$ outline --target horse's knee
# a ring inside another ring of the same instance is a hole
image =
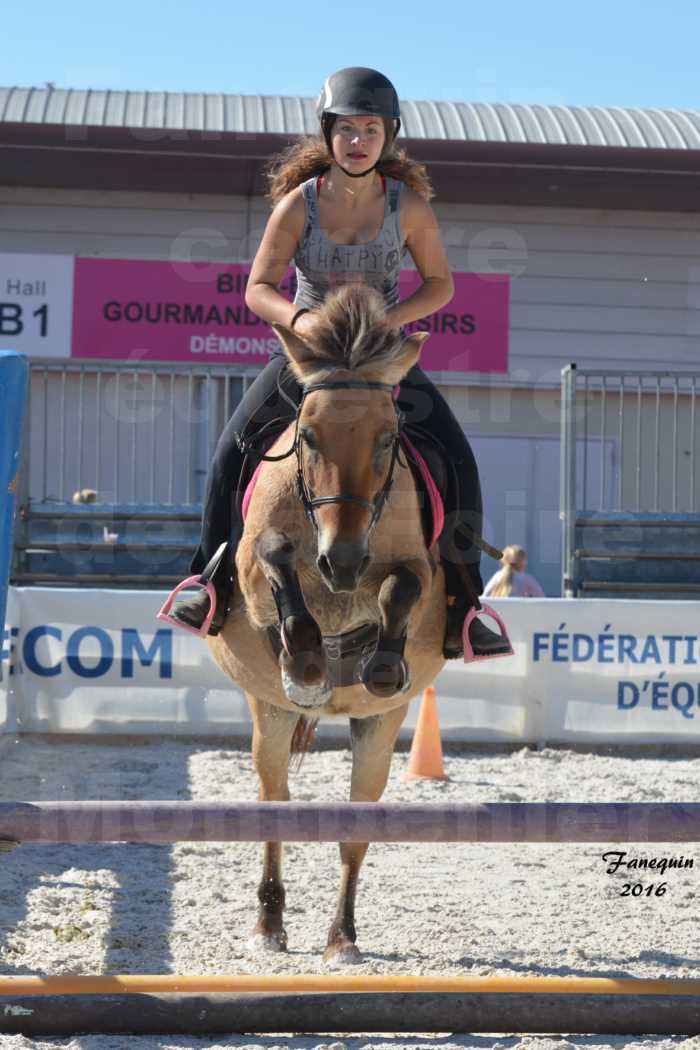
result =
[[[323,649],[323,639],[319,626],[310,614],[306,615],[298,613],[294,613],[285,618],[282,623],[282,641],[285,652],[290,655],[309,653],[319,654]]]
[[[409,567],[402,565],[394,567],[391,573],[382,583],[378,597],[378,603],[385,621],[399,622],[407,620],[412,609],[421,596],[422,590],[422,584],[418,575]]]
[[[285,533],[275,528],[271,527],[264,530],[257,538],[254,546],[255,556],[262,562],[271,566],[290,566],[293,561],[295,550],[295,544]]]

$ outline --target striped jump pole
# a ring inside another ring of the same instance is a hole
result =
[[[61,1038],[79,1033],[144,1035],[201,1035],[263,1033],[325,1034],[367,1032],[535,1033],[548,1034],[700,1035],[700,980],[640,980],[597,978],[460,977],[252,976],[228,977],[146,976],[42,978],[11,977],[0,979],[0,1033]]]
[[[360,841],[364,842],[599,843],[700,843],[700,803],[496,803],[447,805],[359,803],[329,804],[282,802],[240,802],[230,803],[163,801],[154,802],[124,801],[60,802],[20,801],[0,803],[0,843],[7,847],[24,842],[136,842],[169,843],[184,841],[260,842],[267,841],[308,842]]]

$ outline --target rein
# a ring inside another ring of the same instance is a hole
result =
[[[390,465],[383,485],[371,501],[355,495],[342,492],[336,495],[313,497],[309,489],[304,475],[303,446],[300,436],[300,419],[304,401],[309,394],[319,390],[350,389],[371,389],[382,390],[393,395],[394,385],[372,381],[350,380],[338,380],[302,385],[302,396],[298,406],[278,387],[279,391],[295,409],[294,439],[290,448],[280,455],[272,456],[257,451],[251,442],[238,438],[239,447],[244,454],[252,453],[261,461],[278,462],[296,453],[297,463],[297,492],[306,514],[317,532],[318,524],[315,512],[316,508],[327,504],[357,503],[370,511],[372,515],[368,529],[368,534],[376,526],[385,505],[394,482],[394,473],[401,447],[400,439],[404,421],[403,414],[393,398],[397,425],[392,444]],[[256,437],[259,441],[265,438],[262,430]]]

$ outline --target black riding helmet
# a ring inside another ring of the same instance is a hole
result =
[[[331,130],[336,116],[373,115],[393,121],[394,127],[393,141],[398,133],[401,125],[398,95],[392,83],[379,71],[363,67],[350,67],[336,72],[326,79],[317,102],[317,113],[328,150],[332,155]],[[363,176],[374,170],[375,166],[362,174]]]

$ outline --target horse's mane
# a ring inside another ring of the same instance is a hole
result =
[[[405,337],[400,329],[393,328],[387,323],[385,302],[379,292],[365,285],[346,285],[328,297],[316,313],[317,326],[314,332],[313,346],[314,356],[318,358],[318,370],[324,377],[329,371],[339,368],[359,373],[381,370],[390,365],[400,356]],[[321,376],[305,377],[317,381]]]

